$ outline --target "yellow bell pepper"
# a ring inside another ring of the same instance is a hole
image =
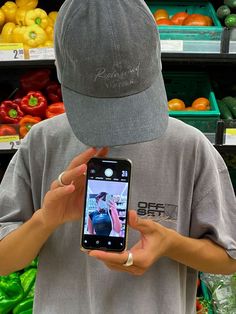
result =
[[[46,11],[42,10],[44,9],[37,8],[36,9],[27,11],[25,18],[25,24],[29,26],[32,25],[37,25],[44,29],[47,27],[48,23],[48,17]]]
[[[5,15],[2,9],[0,7],[0,27],[4,25],[5,21]]]
[[[15,16],[17,8],[16,4],[14,4],[16,3],[12,1],[8,1],[0,8],[3,10],[5,17],[5,21],[8,22],[15,22]]]
[[[13,30],[14,30],[16,26],[15,24],[11,22],[7,22],[3,27],[1,35],[2,35],[2,41],[5,43],[12,43],[13,41]]]
[[[47,39],[47,36],[45,31],[39,26],[35,24],[34,25],[28,26],[26,28],[23,37],[23,42],[27,45],[32,48],[38,47],[38,46],[43,44]]]
[[[49,26],[46,27],[45,31],[47,35],[48,40],[53,41],[54,37],[54,27],[53,27],[49,25]]]
[[[38,4],[38,0],[15,0],[17,7],[22,8],[26,10],[31,10],[36,8]]]
[[[48,40],[44,42],[45,43],[37,47],[40,48],[53,48],[54,44],[53,45],[53,41]]]
[[[58,13],[57,11],[51,11],[48,15],[49,18],[53,20],[54,24],[55,23]]]
[[[16,26],[13,31],[12,38],[13,36],[13,42],[18,43],[23,43],[24,41],[24,35],[26,28],[26,26],[24,26],[16,25]]]
[[[18,8],[16,12],[15,18],[16,24],[21,25],[25,25],[25,18],[27,10],[26,10],[23,8]]]

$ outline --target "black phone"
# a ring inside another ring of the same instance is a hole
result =
[[[120,252],[126,249],[127,237],[127,226],[128,210],[130,193],[131,171],[131,161],[127,159],[101,158],[91,158],[87,165],[86,184],[84,207],[81,232],[81,250],[86,251],[95,249]]]

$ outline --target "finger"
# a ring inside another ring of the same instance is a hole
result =
[[[130,227],[141,232],[142,233],[146,234],[151,233],[155,230],[155,222],[154,222],[151,220],[140,218],[138,216],[136,212],[137,211],[131,210],[129,212],[129,217],[128,222]]]
[[[74,192],[75,188],[74,184],[72,183],[68,185],[63,187],[58,187],[57,189],[53,190],[50,191],[46,193],[45,200],[48,202],[53,202],[57,201]]]
[[[95,156],[98,157],[104,157],[108,154],[109,150],[108,147],[104,147],[100,149],[99,149]]]
[[[82,177],[84,181],[85,176],[84,175],[85,171],[86,173],[87,165],[85,164],[83,164],[71,170],[65,171],[62,176],[61,179],[61,181],[64,185],[68,185],[72,182],[74,182],[75,187],[77,182],[79,178]],[[60,184],[58,180],[55,180],[52,185],[52,189],[54,189],[61,185]]]
[[[88,149],[74,158],[69,165],[66,170],[70,170],[76,167],[77,167],[82,164],[86,164],[90,159],[96,155],[97,151],[97,149],[95,148],[90,148]]]
[[[91,256],[103,261],[103,262],[111,264],[117,264],[121,266],[127,261],[128,257],[128,251],[127,251],[120,253],[113,253],[102,251],[96,250],[94,250],[89,252],[89,256]]]

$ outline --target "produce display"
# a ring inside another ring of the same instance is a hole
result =
[[[222,4],[222,5],[219,6],[216,12],[216,13],[218,17],[221,21],[223,25],[229,28],[233,28],[236,27],[236,0],[224,0]]]
[[[64,105],[62,101],[61,87],[58,81],[52,78],[50,69],[41,69],[39,70],[33,70],[23,74],[20,78],[19,86],[12,95],[8,99],[4,100],[0,103],[0,136],[13,135],[19,133],[21,139],[26,135],[33,125],[41,121],[65,112]]]
[[[37,258],[32,261],[30,265],[21,271],[15,272],[7,276],[0,276],[0,314],[28,314],[32,313],[34,293],[35,283],[37,272],[37,267],[38,263]]]
[[[209,307],[211,306],[213,310],[212,314],[213,313],[220,314],[226,313],[224,314],[231,314],[236,313],[236,274],[230,275],[218,275],[206,273],[200,273],[200,277],[204,287],[205,285],[204,293],[207,294],[207,299],[210,295],[209,302]]]
[[[54,26],[57,14],[57,11],[52,11],[48,13],[44,10],[37,7],[38,3],[38,0],[15,0],[15,2],[11,1],[7,1],[0,9],[0,43],[23,43],[25,49],[43,47],[53,47],[53,42]]]
[[[219,100],[217,100],[219,109],[221,114],[221,118],[227,120],[229,120],[236,119],[236,97],[228,96],[225,97]]]
[[[210,100],[204,97],[198,97],[200,98],[196,98],[192,103],[192,104],[187,106],[183,100],[176,98],[174,98],[168,101],[168,109],[171,111],[181,110],[190,111],[202,111],[211,110],[210,105]]]
[[[157,9],[153,14],[157,25],[164,25],[193,26],[212,26],[213,22],[211,17],[206,15],[195,13],[190,14],[185,11],[178,12],[174,14],[171,16],[166,9]]]

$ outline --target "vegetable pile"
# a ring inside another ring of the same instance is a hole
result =
[[[20,138],[23,138],[29,131],[33,125],[41,121],[65,112],[64,104],[62,101],[61,87],[58,81],[51,78],[51,71],[48,69],[37,70],[29,71],[20,77],[20,87],[16,91],[11,99],[3,100],[0,104],[0,127],[0,136],[17,134],[16,128],[10,126],[12,125],[18,125]]]
[[[27,314],[32,313],[33,301],[34,295],[35,283],[37,272],[37,257],[28,267],[20,271],[11,274],[7,276],[0,276],[0,314],[6,314],[10,313],[15,314]]]
[[[236,27],[236,0],[224,0],[223,4],[220,6],[218,8],[216,12],[216,13],[218,17],[221,21],[223,25],[229,28],[233,28]]]
[[[236,119],[236,97],[227,96],[219,100],[217,100],[219,109],[221,114],[221,118],[227,120]]]
[[[0,9],[0,29],[1,33],[0,38],[0,42],[7,43],[23,43],[25,49],[33,48],[38,47],[53,47],[54,26],[58,11],[53,11],[48,13],[44,10],[37,7],[38,3],[38,0],[15,0],[15,2],[11,1],[7,1]]]

